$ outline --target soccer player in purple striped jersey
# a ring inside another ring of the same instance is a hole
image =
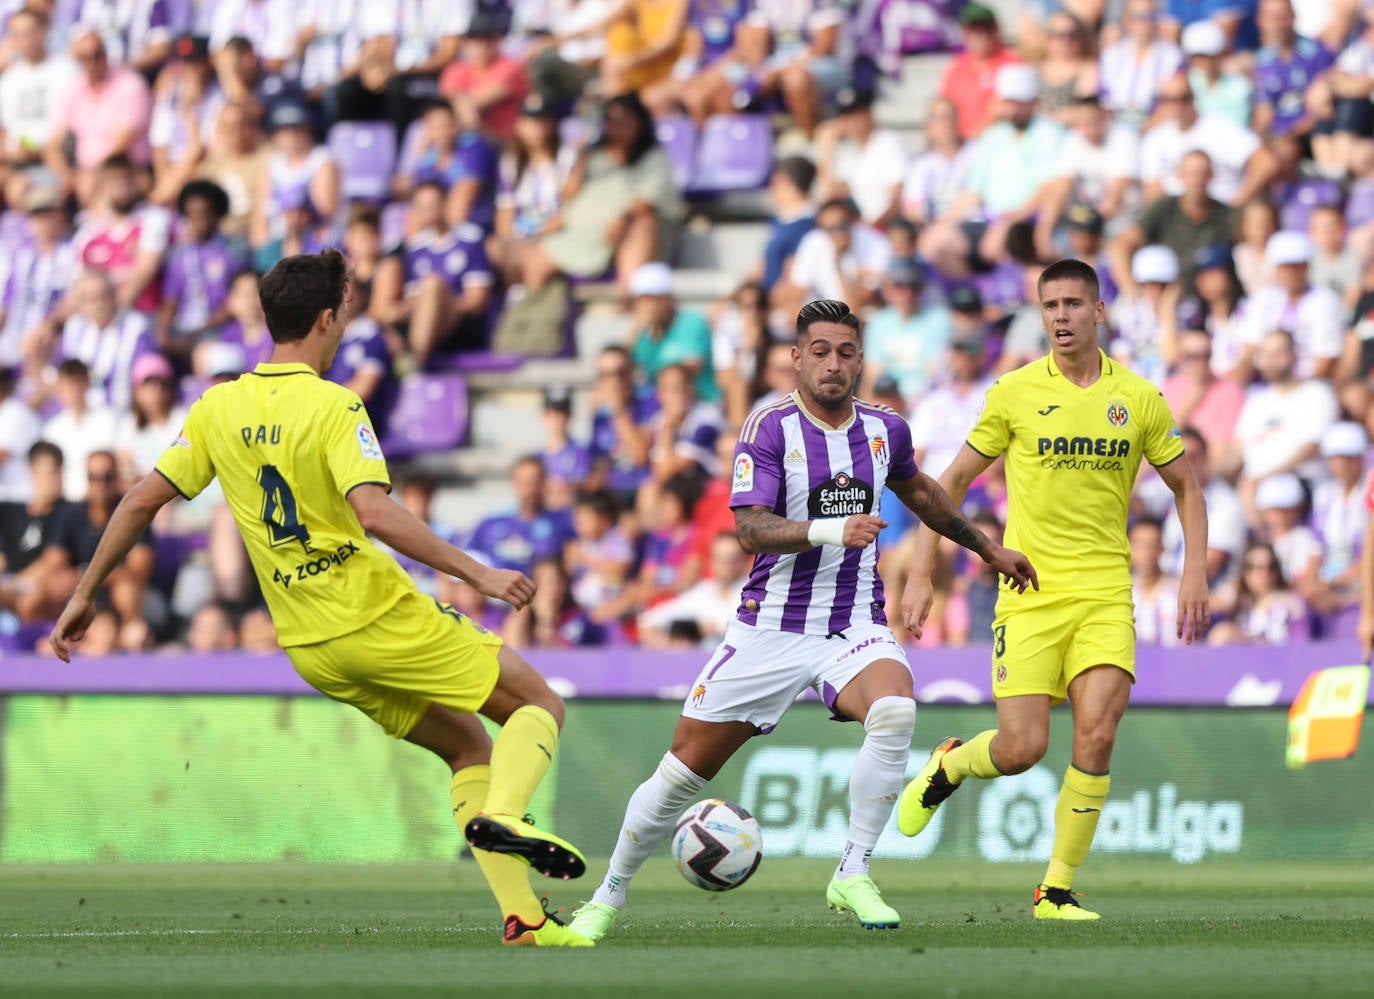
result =
[[[863,359],[859,320],[844,302],[821,299],[800,309],[793,359],[799,374],[799,390],[749,415],[735,453],[731,502],[740,541],[756,557],[736,617],[688,695],[669,752],[630,800],[605,879],[569,925],[594,941],[606,934],[625,902],[628,884],[658,844],[670,834],[680,813],[747,740],[771,731],[800,693],[814,687],[837,719],[861,721],[866,733],[850,779],[850,836],[825,897],[832,908],[852,912],[866,928],[896,928],[901,916],[885,903],[868,873],[869,858],[902,786],[915,720],[912,678],[905,654],[887,626],[875,539],[885,525],[879,506],[886,486],[926,524],[975,553],[1019,590],[1039,584],[1026,556],[991,541],[966,520],[935,481],[916,468],[908,425],[894,410],[854,399]]]

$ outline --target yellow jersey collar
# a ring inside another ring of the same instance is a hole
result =
[[[251,373],[258,376],[269,377],[297,374],[309,374],[319,377],[319,373],[313,368],[302,362],[292,362],[282,363],[260,362]]]
[[[1105,377],[1114,374],[1114,364],[1103,349],[1099,346],[1099,353],[1101,360],[1101,376]],[[1052,351],[1046,355],[1046,372],[1051,377],[1061,377],[1062,373],[1058,368]]]
[[[853,426],[857,416],[857,409],[851,397],[851,415],[844,423],[837,427],[832,426],[818,418],[808,409],[803,401],[799,390],[794,390],[792,396],[795,401],[801,414],[816,426],[823,431],[847,431]]]

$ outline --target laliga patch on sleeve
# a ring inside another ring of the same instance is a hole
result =
[[[383,460],[383,455],[373,429],[366,423],[358,423],[356,434],[361,454],[366,459]]]
[[[736,458],[733,470],[733,477],[732,492],[748,492],[754,488],[754,462],[751,456],[746,452],[741,452]]]
[[[186,437],[184,429],[181,429],[173,441],[171,446],[189,448],[191,445],[189,439]]]

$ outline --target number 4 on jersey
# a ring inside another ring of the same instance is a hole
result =
[[[298,540],[306,552],[311,552],[309,530],[298,519],[297,504],[293,493],[275,465],[264,465],[259,468],[258,482],[265,492],[260,518],[267,524],[270,545],[275,548]]]

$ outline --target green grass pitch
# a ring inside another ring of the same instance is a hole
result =
[[[905,921],[897,931],[866,931],[824,907],[824,888],[833,865],[817,861],[767,859],[750,885],[718,896],[690,888],[661,857],[637,880],[621,924],[596,951],[542,951],[501,947],[493,909],[470,862],[424,866],[242,865],[12,867],[0,869],[0,995],[96,994],[137,996],[280,995],[643,996],[648,997],[867,996],[1368,996],[1374,979],[1374,870],[1367,863],[1209,863],[1192,867],[1094,857],[1079,879],[1104,919],[1096,924],[1032,923],[1029,897],[1040,866],[879,862],[873,871]],[[582,885],[549,882],[555,904],[572,906],[592,888],[594,873]]]

